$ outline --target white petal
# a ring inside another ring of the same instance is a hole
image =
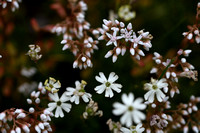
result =
[[[116,102],[113,104],[113,107],[116,108],[112,111],[114,115],[120,115],[124,113],[127,109],[128,108],[124,105],[120,103]]]
[[[132,119],[130,115],[126,120],[126,126],[129,127],[132,125]]]
[[[100,85],[94,88],[96,89],[93,90],[97,91],[98,94],[102,94],[106,88],[107,87],[103,84],[101,85]]]
[[[165,94],[160,90],[159,89],[156,93],[157,100],[160,102],[162,102],[165,96]]]
[[[145,100],[147,100],[153,92],[152,90],[148,91],[144,96]],[[147,86],[149,84],[144,84]]]
[[[57,119],[60,115],[61,118],[64,117],[64,114],[60,106],[58,106],[55,113],[55,116]]]
[[[144,110],[146,107],[146,105],[142,103],[143,101],[143,99],[142,98],[139,98],[135,99],[135,100],[133,104],[133,107],[136,109]]]
[[[111,88],[117,92],[120,93],[121,91],[121,89],[119,89],[123,86],[119,87],[115,84],[111,84],[110,88]],[[118,85],[120,85],[119,83]]]
[[[67,112],[70,112],[71,106],[71,104],[66,103],[62,103],[61,105],[62,109],[63,109]]]
[[[135,119],[134,118],[134,122],[138,124],[139,122],[140,124],[141,120],[143,120],[147,117],[144,115],[145,114],[137,110],[134,110],[133,114],[132,115]]]
[[[48,109],[49,111],[53,111],[57,106],[57,103],[49,103],[48,106],[49,108]]]
[[[116,76],[114,72],[111,72],[108,79],[108,82],[112,83],[116,81],[118,78],[117,74]]]
[[[70,100],[72,102],[74,102],[76,97],[75,95],[71,97]]]
[[[89,103],[89,98],[85,93],[82,97],[83,101],[87,103],[88,101]]]
[[[59,102],[59,98],[58,93],[53,93],[55,94],[49,93],[49,96],[52,100],[57,102],[58,100]]]
[[[123,132],[121,133],[130,133],[131,132],[130,129],[124,128],[126,127],[122,127],[119,129]]]
[[[78,81],[75,81],[76,90],[78,88],[79,89],[81,85],[82,84]]]
[[[109,98],[113,97],[114,94],[113,93],[110,87],[108,87],[105,92],[105,97],[111,97]]]
[[[60,100],[61,102],[65,102],[69,100],[71,98],[65,94],[67,93],[65,92],[64,92],[61,97]]]
[[[105,80],[98,76],[95,76],[95,78],[98,82],[102,83],[107,82]]]
[[[73,94],[76,89],[71,87],[67,87],[66,90],[68,90],[64,93],[69,96],[73,95]]]
[[[76,96],[75,100],[75,104],[79,104],[79,96]]]
[[[108,46],[112,44],[112,41],[110,39],[106,44],[106,46]]]
[[[153,103],[154,99],[155,91],[152,91],[151,95],[149,96],[148,101],[151,103]]]
[[[103,79],[104,81],[108,81],[107,80],[105,76],[101,71],[99,74],[101,79]]]
[[[122,94],[122,102],[127,105],[131,105],[134,99],[134,95],[131,93],[129,93],[128,97],[126,94]]]
[[[131,119],[131,114],[129,112],[125,112],[125,114],[120,118],[120,122],[123,124],[128,124],[126,123],[127,119]],[[129,127],[130,126],[132,125],[125,125]]]

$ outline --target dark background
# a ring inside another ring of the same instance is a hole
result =
[[[119,56],[117,62],[113,64],[111,58],[105,59],[104,56],[111,47],[105,47],[106,41],[100,41],[99,45],[99,50],[94,53],[92,60],[94,67],[85,70],[73,69],[72,64],[75,59],[70,51],[62,51],[62,46],[60,43],[62,36],[57,36],[53,34],[45,32],[35,32],[32,27],[30,22],[32,18],[36,19],[41,27],[51,24],[56,24],[62,20],[55,11],[50,9],[50,5],[55,1],[51,0],[23,0],[19,9],[14,12],[9,11],[6,15],[0,15],[1,19],[4,19],[3,28],[0,28],[0,51],[3,57],[0,61],[0,112],[6,109],[14,107],[28,109],[29,107],[26,103],[26,96],[18,92],[17,87],[24,82],[29,82],[33,80],[39,82],[44,82],[50,76],[60,80],[62,87],[60,94],[69,86],[73,87],[76,80],[84,79],[88,84],[85,88],[87,92],[93,94],[93,99],[98,102],[100,109],[105,112],[102,118],[94,117],[84,121],[82,114],[85,109],[86,104],[82,102],[78,105],[73,104],[72,109],[63,119],[53,119],[52,122],[54,124],[57,133],[70,133],[74,132],[91,133],[103,133],[109,132],[106,122],[110,117],[117,122],[120,117],[115,117],[112,113],[112,104],[116,101],[121,102],[121,94],[126,93],[133,92],[136,97],[143,97],[144,93],[143,84],[150,81],[151,76],[149,72],[153,65],[153,62],[148,63],[143,66],[139,66],[130,56],[127,51],[124,57]],[[168,55],[173,57],[174,52],[181,48],[187,48],[193,51],[187,59],[188,62],[194,65],[197,71],[200,69],[199,55],[200,45],[195,43],[191,43],[187,46],[182,46],[183,38],[182,33],[188,31],[187,26],[195,23],[196,8],[198,0],[167,0],[163,1],[159,0],[137,0],[131,5],[136,14],[136,18],[130,21],[133,25],[134,32],[143,29],[150,32],[153,36],[152,44],[153,46],[150,51],[144,53],[150,58],[153,52],[158,52],[163,56]],[[101,27],[103,19],[107,19],[109,10],[114,10],[116,13],[121,4],[128,4],[128,0],[87,0],[88,10],[86,13],[86,20],[90,23],[92,28]],[[117,83],[123,84],[122,93],[119,94],[115,93],[112,99],[104,97],[104,94],[101,95],[95,94],[94,87],[100,84],[94,78],[100,72],[104,72],[107,78],[110,72],[115,72],[119,77]],[[181,102],[187,102],[191,95],[199,96],[199,82],[195,82],[190,79],[180,79],[179,84],[180,94],[171,99],[172,107],[174,107]],[[25,55],[29,48],[28,47],[29,44],[37,44],[41,46],[43,58],[36,63],[32,62],[29,57]],[[23,66],[29,67],[33,66],[38,68],[38,72],[30,79],[26,79],[20,75],[20,71]],[[5,30],[8,24],[14,27],[11,33],[7,34]],[[0,12],[2,12],[1,7]]]

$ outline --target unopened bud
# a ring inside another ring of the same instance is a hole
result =
[[[30,109],[29,107],[29,112],[32,113],[34,113],[35,110],[32,106]]]

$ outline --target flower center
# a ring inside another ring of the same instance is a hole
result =
[[[137,133],[136,128],[136,126],[131,126],[130,128],[132,132],[133,133]]]
[[[157,85],[153,85],[152,87],[155,91],[158,87]]]
[[[114,36],[111,37],[111,42],[115,42],[117,38]]]
[[[131,106],[129,106],[128,109],[128,111],[131,111],[129,112],[133,111],[134,108]]]
[[[85,90],[83,88],[78,91],[80,92],[85,92]]]
[[[130,39],[131,37],[130,33],[126,33],[125,36],[127,39]]]
[[[108,87],[112,84],[109,82],[107,82],[105,83],[106,87]]]
[[[51,88],[53,88],[55,87],[51,84],[49,84],[50,89]]]
[[[60,106],[61,105],[61,101],[57,101],[57,106]]]

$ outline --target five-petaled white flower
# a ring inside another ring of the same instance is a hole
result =
[[[45,85],[45,89],[51,92],[51,93],[55,93],[59,91],[59,89],[57,89],[61,87],[61,84],[59,80],[56,82],[56,79],[55,79],[51,77],[49,77],[49,80],[47,79],[44,84]]]
[[[113,104],[114,110],[112,111],[114,115],[119,115],[123,114],[123,115],[120,119],[121,124],[125,124],[128,128],[129,127],[131,126],[133,122],[137,124],[141,122],[142,119],[143,121],[146,117],[145,114],[140,111],[140,110],[144,110],[146,107],[147,106],[143,103],[143,99],[142,98],[138,98],[134,100],[134,96],[133,93],[129,93],[129,95],[123,94],[122,95],[122,100],[123,104],[122,104],[118,102],[116,102]]]
[[[143,128],[141,123],[140,123],[138,124],[136,125],[138,126],[131,126],[130,129],[123,127],[122,126],[120,130],[123,132],[121,133],[141,133],[145,130],[144,126]]]
[[[48,104],[48,108],[49,106],[48,110],[52,112],[56,107],[55,116],[56,118],[60,117],[64,117],[64,113],[63,113],[62,109],[66,111],[67,112],[69,112],[71,108],[71,104],[67,103],[64,102],[69,101],[70,97],[66,96],[65,91],[59,99],[58,93],[53,93],[55,94],[49,93],[49,95],[50,99],[56,102],[52,102]]]
[[[82,80],[81,83],[78,81],[75,82],[75,86],[76,86],[75,88],[69,87],[66,88],[67,91],[64,93],[68,96],[71,96],[70,101],[73,102],[75,101],[75,104],[79,104],[79,99],[81,96],[84,102],[89,102],[89,101],[92,96],[90,93],[86,93],[84,89],[85,85],[87,84],[86,82]]]
[[[164,100],[165,96],[165,95],[161,90],[163,87],[164,89],[167,88],[168,84],[167,85],[166,80],[165,78],[158,80],[154,80],[156,79],[151,78],[151,83],[146,83],[144,84],[144,88],[145,90],[149,90],[144,96],[145,100],[148,100],[148,102],[153,103],[154,99],[154,95],[156,95],[158,101],[161,102]]]
[[[95,87],[95,91],[99,94],[102,94],[105,90],[105,97],[111,97],[109,98],[113,97],[114,94],[113,93],[112,89],[117,92],[120,93],[121,91],[122,85],[117,83],[114,83],[118,78],[117,74],[116,76],[114,72],[111,72],[108,78],[108,80],[102,72],[99,73],[100,76],[97,76],[95,77],[98,82],[102,83],[103,84]]]
[[[118,31],[119,31],[119,29],[115,27],[110,28],[113,30],[113,35],[112,35],[108,33],[106,33],[106,34],[110,40],[107,42],[106,46],[108,46],[112,44],[113,43],[116,47],[117,45],[117,40],[123,38],[120,36],[116,36]]]

